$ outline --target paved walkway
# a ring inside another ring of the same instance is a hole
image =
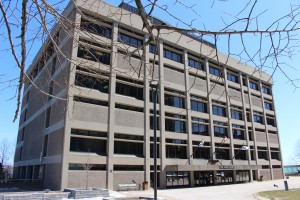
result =
[[[176,189],[170,189],[158,190],[158,197],[162,199],[169,200],[197,200],[201,199],[206,200],[253,200],[256,198],[252,195],[260,191],[279,190],[284,190],[284,178],[279,180],[275,180],[259,182],[255,182],[242,184],[234,184],[217,186],[201,187],[188,188]],[[118,192],[128,197],[140,196],[143,197],[153,197],[153,190],[149,190],[145,191],[136,191]],[[289,189],[300,188],[300,177],[291,177],[288,180]],[[274,184],[278,185],[278,188],[274,187]]]

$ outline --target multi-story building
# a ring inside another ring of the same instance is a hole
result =
[[[64,26],[60,22],[52,31],[52,40],[48,39],[39,51],[27,72],[34,82],[25,82],[15,161],[14,177],[29,180],[41,180],[45,188],[57,189],[90,186],[117,189],[118,184],[146,181],[152,183],[154,167],[153,150],[153,108],[151,80],[158,80],[157,116],[158,178],[159,187],[197,186],[244,182],[261,179],[275,179],[283,177],[281,154],[272,88],[271,76],[241,63],[237,60],[220,52],[216,53],[215,46],[192,35],[172,31],[162,30],[156,42],[137,50],[150,37],[142,28],[141,18],[136,13],[136,9],[126,4],[116,7],[101,1],[87,0],[76,0],[76,6],[70,2],[63,14],[73,23]],[[152,23],[166,24],[159,19],[151,18]]]

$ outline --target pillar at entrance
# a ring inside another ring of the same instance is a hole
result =
[[[193,187],[195,186],[194,173],[193,171],[190,171],[189,175],[190,177],[190,186]]]

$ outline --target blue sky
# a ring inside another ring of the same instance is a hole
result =
[[[284,162],[289,163],[290,159],[293,154],[297,140],[300,140],[300,134],[297,125],[300,121],[300,90],[292,87],[282,72],[276,71],[274,78],[274,84],[273,91],[275,98],[275,103],[283,155]],[[9,140],[15,140],[17,135],[19,121],[13,122],[13,118],[16,107],[16,94],[15,81],[8,83],[7,80],[11,80],[17,78],[19,72],[16,65],[13,61],[10,51],[6,50],[8,46],[8,41],[1,37],[0,52],[0,64],[1,62],[0,72],[0,142],[2,139]],[[205,28],[208,30],[218,30],[225,25],[219,15],[225,15],[224,22],[234,19],[233,14],[238,13],[241,8],[240,0],[220,1],[216,0],[212,7],[212,1],[188,1],[189,6],[196,4],[193,8],[199,11],[197,16],[191,10],[183,9],[179,4],[173,5],[176,0],[170,0],[168,7],[175,16],[183,21],[190,23],[192,19],[194,28]],[[296,1],[262,0],[258,2],[258,6],[253,13],[260,13],[266,10],[259,22],[260,27],[288,13],[291,4],[299,3]],[[300,79],[300,56],[295,56],[292,58],[282,57],[280,61],[294,67],[294,69],[290,68],[285,65],[281,65],[291,78],[296,79]],[[158,10],[153,14],[158,18],[163,19],[173,25],[182,25],[175,21],[174,18]],[[27,64],[30,64],[32,57],[40,47],[40,43],[38,42],[33,47]],[[226,52],[226,42],[221,38],[219,48],[222,52]],[[254,41],[250,40],[246,42],[250,49],[258,46]],[[232,43],[231,49],[238,49],[242,47],[238,41]],[[119,6],[120,0],[108,0],[107,2]],[[0,29],[0,34],[4,31]],[[299,50],[294,53],[299,54]],[[300,81],[296,84],[300,85]]]

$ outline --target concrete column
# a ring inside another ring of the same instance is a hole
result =
[[[244,94],[243,83],[242,75],[240,71],[239,73],[239,77],[240,89],[242,100],[243,118],[245,126],[246,145],[250,148],[249,149],[246,153],[246,155],[248,159],[248,165],[251,166],[251,152],[249,142],[249,133],[248,135],[249,130],[247,124],[247,119],[246,110]],[[250,181],[253,181],[253,174],[251,169],[250,172]]]
[[[149,109],[151,109],[149,102],[149,93],[150,89],[149,84],[149,80],[151,80],[151,77],[146,76],[149,74],[147,70],[148,68],[150,71],[149,56],[149,46],[146,46],[144,49],[145,54],[144,52],[145,57],[143,58],[144,76],[144,128],[144,147],[143,145],[144,151],[144,170],[145,172],[144,176],[144,180],[148,182],[150,185],[150,167],[151,163],[150,152],[150,133],[153,132],[150,128],[150,114]],[[149,36],[150,35],[146,35],[144,39],[144,42],[148,40]]]
[[[213,185],[217,185],[217,171],[213,171]]]
[[[61,158],[61,164],[62,162],[61,169],[61,180],[60,178],[61,184],[60,189],[63,190],[63,189],[68,187],[68,178],[69,154],[70,148],[71,130],[70,121],[70,117],[68,113],[73,113],[74,104],[73,100],[74,99],[69,96],[68,98],[67,109],[68,112],[65,116],[64,138],[63,150]],[[79,36],[79,32],[75,30],[72,45],[72,49],[71,58],[77,59],[78,46]],[[70,68],[69,85],[75,85],[76,65],[72,63],[71,64]],[[76,13],[75,20],[75,24],[80,24],[81,19],[81,15],[78,13]],[[40,166],[43,166],[43,170],[46,166],[47,165],[42,165],[42,161]],[[42,174],[44,181],[45,174]],[[42,140],[42,147],[44,142]]]
[[[164,66],[163,59],[164,61],[163,52],[163,41],[159,40],[157,49],[158,47],[158,51],[159,57],[158,55],[159,61],[158,65],[159,69],[159,90],[158,92],[160,105],[159,103],[160,117],[160,131],[158,131],[160,138],[160,146],[159,144],[160,150],[160,187],[165,188],[166,186],[166,173],[165,168],[166,164],[165,163],[166,157],[165,136],[164,131],[165,133],[165,118],[164,99]]]
[[[111,68],[110,72],[109,93],[109,108],[108,118],[109,120],[108,125],[108,129],[107,150],[107,188],[111,190],[113,189],[113,174],[114,148],[114,136],[115,114],[115,98],[116,78],[116,74],[114,70],[117,66],[117,48],[115,44],[117,43],[118,39],[118,23],[114,22],[116,23],[113,23],[112,37],[111,54]]]
[[[250,85],[249,82],[249,77],[247,74],[246,79],[246,81],[248,89],[248,93],[250,106],[250,118],[252,126],[252,130],[254,143],[254,150],[256,162],[256,166],[258,163],[258,159],[257,146],[256,141],[255,126],[253,118],[253,113],[251,93],[249,85]]]
[[[194,173],[193,171],[190,171],[189,175],[190,179],[190,187],[194,187],[195,186]]]
[[[212,102],[210,92],[211,94],[210,85],[210,80],[209,67],[209,63],[207,58],[204,59],[204,63],[206,74],[207,92],[207,109],[209,116],[209,126],[208,126],[211,139],[210,141],[211,145],[211,158],[209,159],[214,160],[216,159],[214,152],[215,152],[215,144],[214,133],[213,120],[212,115],[213,117],[212,108]]]
[[[262,87],[262,83],[263,82],[259,81],[259,85],[261,101],[263,108],[263,118],[265,129],[266,138],[267,142],[267,146],[269,162],[269,165],[271,176],[272,181],[274,178],[273,170],[271,160],[271,156],[270,147],[269,138],[267,122],[266,115],[266,111],[264,105],[264,99],[261,91]]]
[[[238,182],[236,180],[236,173],[237,175],[236,170],[233,170],[233,183],[234,183]]]
[[[188,59],[188,55],[187,50],[184,50],[183,60],[184,62],[184,67],[185,85],[185,100],[186,112],[186,116],[187,138],[188,136],[187,141],[188,147],[187,151],[188,161],[189,164],[193,164],[192,163],[193,158],[189,157],[193,154],[192,135],[192,131],[191,112],[191,107],[189,89],[189,72]]]
[[[235,160],[232,159],[235,155],[234,151],[233,138],[232,128],[231,117],[231,107],[230,109],[231,104],[229,95],[229,91],[227,77],[227,70],[225,66],[223,70],[224,76],[225,87],[224,85],[226,92],[226,106],[227,110],[228,126],[227,131],[228,129],[228,137],[230,140],[230,154],[232,162],[232,165],[234,165]]]
[[[272,89],[271,88],[271,93],[273,104],[273,109],[275,118],[275,122],[277,129],[278,140],[280,155],[281,164],[282,174],[283,175],[282,178],[284,178],[284,171],[283,162],[282,157],[283,159],[282,153],[280,141],[279,136],[280,136],[279,133],[279,124],[277,122],[275,102]]]

